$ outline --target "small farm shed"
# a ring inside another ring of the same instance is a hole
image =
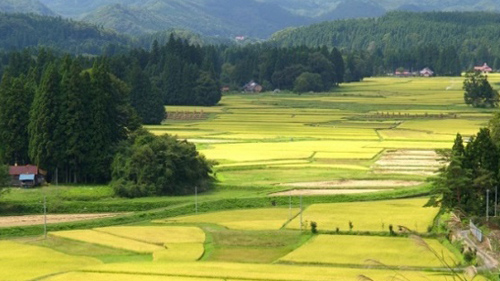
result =
[[[263,87],[254,81],[253,80],[243,86],[243,91],[245,92],[260,93],[263,89]]]
[[[45,183],[45,178],[46,172],[40,169],[36,165],[31,165],[19,166],[15,165],[9,167],[9,174],[11,177],[11,185],[21,187],[31,187],[39,185]]]
[[[420,71],[420,75],[424,77],[430,77],[434,75],[434,72],[429,68],[427,67],[425,68]]]

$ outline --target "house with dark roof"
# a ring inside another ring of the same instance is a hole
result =
[[[19,187],[31,187],[40,185],[45,183],[45,178],[46,172],[40,169],[34,165],[30,165],[20,166],[17,165],[9,167],[9,174],[11,177],[11,185]]]

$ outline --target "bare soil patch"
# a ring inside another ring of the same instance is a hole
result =
[[[428,176],[433,175],[438,168],[445,164],[440,160],[440,156],[433,150],[387,150],[372,167],[374,173],[383,174],[398,174],[417,175]]]
[[[382,191],[387,191],[387,189],[340,189],[342,190],[334,189],[296,189],[294,190],[286,191],[270,194],[270,196],[298,196],[302,195],[304,196],[327,195],[351,194],[368,193]]]
[[[436,172],[421,170],[405,170],[383,169],[381,170],[376,170],[375,173],[380,174],[396,174],[411,175],[430,176],[436,175]]]
[[[67,214],[47,215],[47,223],[50,224],[77,221],[95,219],[111,217],[118,216],[124,213],[101,213],[99,214]],[[27,216],[16,216],[0,217],[0,227],[26,226],[31,225],[37,225],[44,224],[44,215],[29,215]]]
[[[408,187],[415,186],[419,185],[423,183],[422,181],[414,181],[392,180],[336,180],[332,181],[309,182],[289,183],[285,183],[281,185],[296,187],[307,188],[346,188],[379,187]]]
[[[384,166],[429,166],[438,167],[442,165],[441,163],[435,160],[423,160],[409,159],[401,160],[403,159],[394,160],[384,159],[376,162],[377,165]]]
[[[418,156],[416,155],[423,156],[438,157],[438,154],[433,150],[389,150],[385,153],[388,155],[401,155],[410,156],[408,155],[414,156]]]

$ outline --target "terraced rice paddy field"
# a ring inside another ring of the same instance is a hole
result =
[[[469,108],[463,104],[462,78],[369,78],[362,82],[343,85],[331,93],[296,95],[292,93],[232,94],[225,96],[217,107],[193,107],[167,106],[169,112],[203,113],[203,119],[177,118],[147,129],[158,135],[172,134],[195,143],[206,158],[218,161],[213,170],[218,181],[215,191],[197,196],[202,208],[195,215],[194,207],[180,215],[145,220],[133,225],[98,227],[49,232],[48,238],[23,238],[0,242],[0,280],[93,280],[252,281],[386,280],[454,280],[444,263],[456,265],[460,272],[466,264],[461,254],[439,234],[429,235],[428,231],[436,225],[437,208],[424,208],[430,184],[425,180],[444,164],[436,150],[450,148],[457,132],[467,136],[475,134],[481,126],[486,126],[494,110]],[[225,199],[223,211],[212,211],[209,204],[218,204]],[[311,221],[316,223],[319,234],[311,234]],[[491,75],[489,82],[500,83],[500,76]],[[255,200],[265,200],[267,207],[254,205]],[[428,236],[424,239],[409,237],[408,233]]]

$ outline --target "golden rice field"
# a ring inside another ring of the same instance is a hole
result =
[[[224,211],[188,216],[178,217],[154,221],[158,223],[211,223],[220,225],[230,229],[241,230],[275,230],[279,229],[292,217],[298,213],[299,209],[295,208],[291,209],[281,208],[270,208],[266,209],[245,209],[229,211]]]
[[[120,226],[116,227],[94,228],[95,231],[107,233],[120,237],[139,241],[152,244],[165,245],[183,243],[204,243],[205,239],[205,233],[198,227],[171,226],[167,227],[163,226]]]
[[[220,184],[235,185],[223,180],[238,174],[238,166],[243,170],[251,169],[251,163],[258,163],[253,171],[255,175],[272,168],[292,169],[306,178],[306,174],[300,171],[305,166],[300,163],[279,163],[283,161],[310,161],[314,168],[325,169],[340,167],[363,167],[356,172],[364,171],[366,178],[374,174],[367,161],[375,161],[383,149],[445,149],[451,146],[456,134],[471,135],[476,133],[479,128],[486,125],[493,111],[489,109],[476,109],[463,105],[462,77],[405,78],[391,77],[366,78],[363,82],[345,84],[330,93],[298,95],[287,93],[240,94],[224,96],[219,105],[214,107],[197,107],[167,106],[167,110],[210,113],[210,118],[203,120],[167,120],[163,125],[147,127],[156,134],[171,133],[181,138],[196,139],[202,153],[208,158],[219,162],[218,172]],[[494,75],[489,78],[493,81],[500,80],[500,75]],[[224,140],[238,143],[219,143]],[[327,176],[317,180],[329,180]]]
[[[101,264],[101,261],[93,258],[80,256],[72,256],[47,248],[29,245],[8,241],[0,241],[0,280],[4,281],[21,280],[30,280],[57,273],[70,271],[82,268]]]
[[[314,264],[353,265],[379,265],[401,267],[424,268],[434,268],[445,267],[439,258],[442,256],[449,265],[459,264],[459,259],[446,248],[437,241],[432,239],[416,240],[409,238],[384,237],[364,236],[333,235],[319,235],[314,237],[304,245],[279,260],[284,262]],[[432,252],[418,243],[427,243],[426,247],[430,247],[440,256],[436,257]]]
[[[162,281],[166,280],[171,281],[226,281],[224,280],[231,281],[228,279],[198,278],[171,276],[160,275],[138,274],[107,273],[106,273],[82,272],[72,272],[45,278],[41,280],[48,281],[66,281],[70,280],[75,281],[108,281],[112,280],[129,281],[135,281],[139,280],[144,281]]]
[[[395,231],[397,231],[399,225],[403,226],[411,230],[424,233],[431,224],[438,212],[438,208],[427,208],[423,207],[428,198],[418,198],[416,199],[404,199],[385,201],[372,201],[366,202],[344,203],[314,204],[306,208],[303,212],[303,223],[309,222],[313,221],[317,223],[319,230],[325,230],[334,231],[338,227],[340,231],[349,231],[349,220],[353,225],[353,231],[362,231],[389,232],[389,225],[393,225]],[[300,217],[297,217],[285,227],[292,229],[300,229]]]
[[[92,230],[71,230],[65,231],[51,232],[50,235],[63,238],[81,241],[89,243],[101,245],[135,252],[140,253],[152,253],[156,251],[165,250],[164,246],[160,246],[148,243],[142,242],[105,233]]]
[[[187,261],[194,261],[200,258],[204,252],[205,233],[201,229],[196,227],[172,226],[120,226],[116,227],[111,227],[97,228],[90,230],[78,230],[51,232],[50,235],[63,238],[120,249],[146,254],[153,254],[153,261],[170,261],[174,260]]]
[[[452,280],[450,275],[440,272],[406,271],[382,270],[359,268],[344,268],[328,267],[306,266],[295,266],[274,264],[270,265],[266,264],[235,263],[213,262],[199,262],[195,263],[171,263],[167,264],[159,263],[140,263],[118,264],[109,264],[93,267],[90,271],[94,273],[102,272],[106,274],[114,273],[127,274],[133,274],[136,276],[149,275],[162,276],[167,278],[174,277],[220,278],[226,280],[238,280],[267,281],[271,280],[282,281],[329,281],[333,280],[348,281],[357,281],[361,275],[365,276],[377,281],[392,280],[395,276],[404,277],[404,280],[421,281],[439,281]],[[481,278],[476,278],[475,280],[486,280]]]

